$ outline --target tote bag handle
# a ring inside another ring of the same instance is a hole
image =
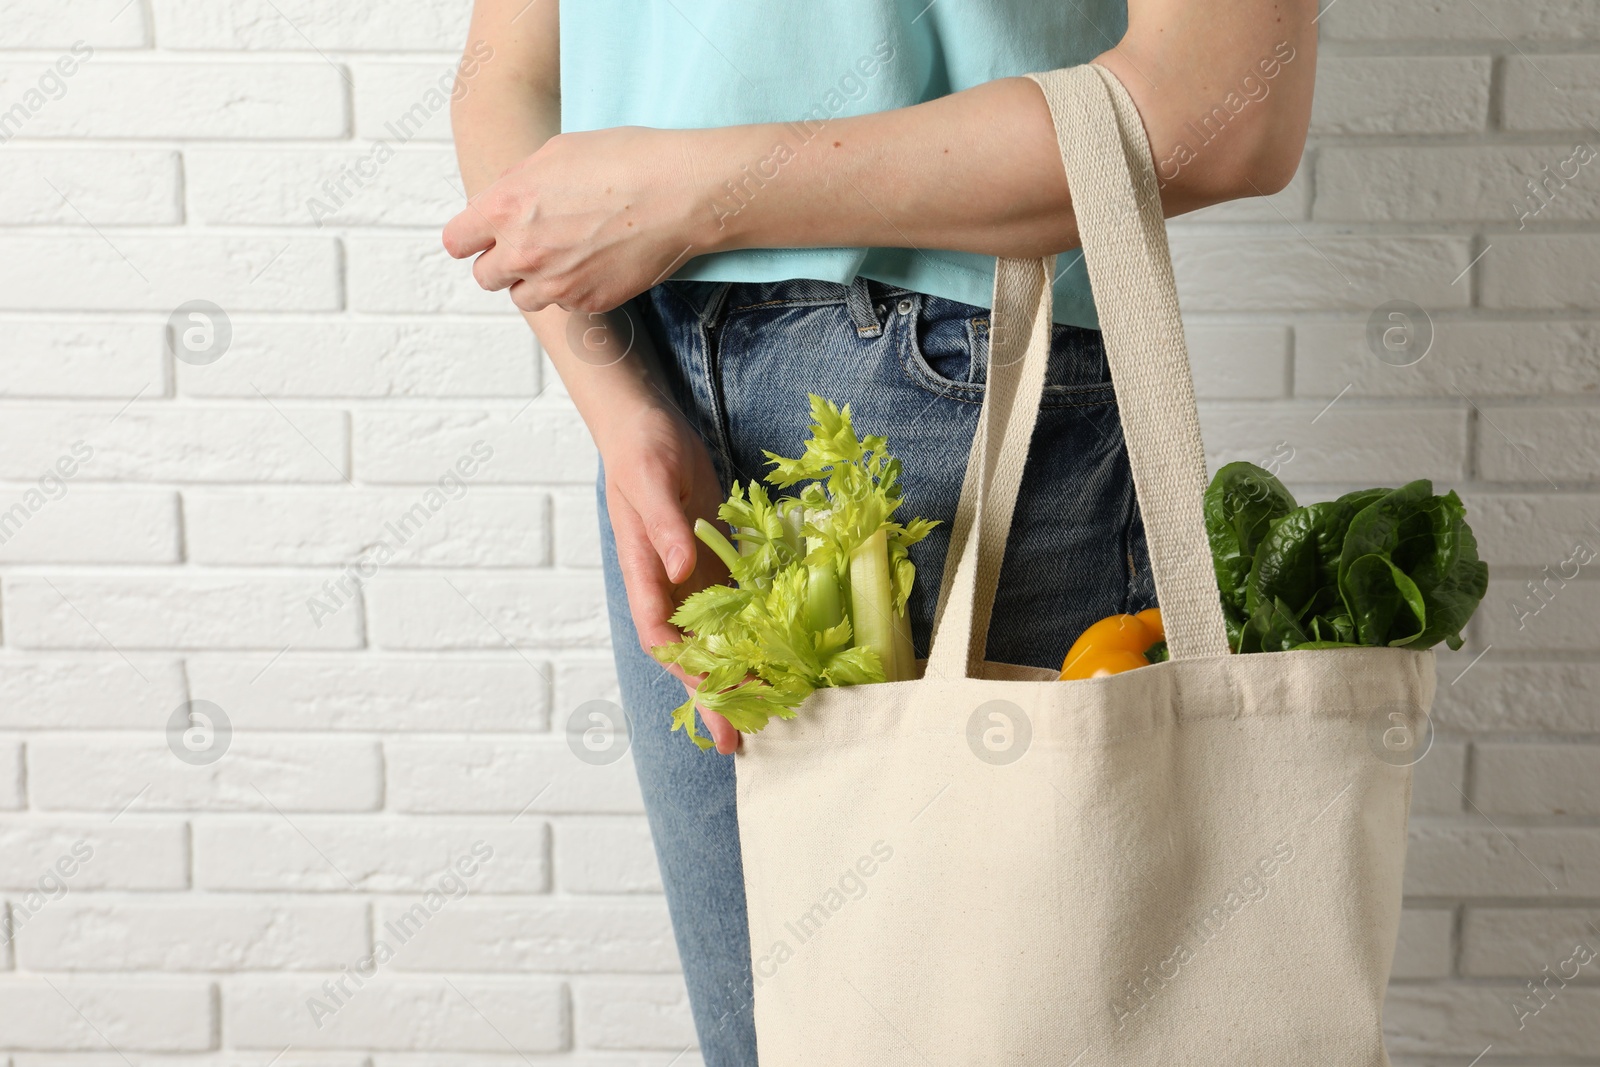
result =
[[[1086,264],[1096,302],[1171,658],[1178,660],[1227,655],[1229,648],[1202,511],[1206,472],[1196,404],[1153,162],[1142,121],[1130,96],[1109,69],[1089,64],[1028,76],[1039,85],[1049,106],[1075,209]],[[952,533],[928,667],[929,677],[975,677],[982,662],[1004,551],[1043,392],[1050,345],[1054,256],[1039,260],[998,259],[996,266],[987,385]]]

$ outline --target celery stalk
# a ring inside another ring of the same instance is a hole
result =
[[[893,589],[888,562],[887,534],[881,527],[850,553],[851,618],[855,646],[873,648],[883,665],[886,681],[897,681],[903,678],[896,648],[894,629]]]
[[[784,537],[787,544],[795,551],[796,555],[800,555],[806,539],[803,537],[802,530],[805,516],[803,507],[796,506],[788,509],[781,517],[784,529]]]
[[[908,608],[894,613],[893,625],[898,675],[900,679],[914,679],[917,675],[916,657],[913,641]]]
[[[842,621],[845,617],[838,570],[833,562],[808,566],[807,615],[807,624],[811,630],[819,632],[826,630]],[[820,538],[808,537],[806,543],[808,552],[817,548],[822,543]]]
[[[721,531],[710,522],[702,518],[695,521],[694,530],[696,537],[714,551],[731,570],[738,568],[740,553]]]

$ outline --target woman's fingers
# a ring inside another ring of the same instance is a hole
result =
[[[626,500],[620,498],[608,504],[616,537],[619,559],[633,621],[642,646],[648,651],[653,646],[680,640],[682,635],[667,620],[675,609],[673,588],[654,546],[645,533],[646,525]],[[741,746],[741,738],[737,730],[719,713],[699,707],[699,714],[719,753],[732,754]],[[701,677],[688,675],[673,663],[666,668],[682,682],[692,696]]]
[[[634,427],[639,436],[624,438],[606,453],[606,501],[631,614],[640,643],[648,653],[654,646],[682,640],[682,635],[670,622],[680,597],[710,585],[727,574],[715,553],[699,552],[692,525],[693,515],[714,514],[722,496],[706,445],[684,424],[671,419],[656,426],[647,421]],[[729,755],[739,749],[742,737],[723,715],[697,705],[697,710],[718,752]],[[666,668],[686,686],[692,697],[703,677],[689,674],[675,663]]]
[[[682,635],[667,621],[676,609],[673,593],[673,585],[645,531],[644,524],[628,499],[608,489],[608,508],[615,538],[619,564],[637,635],[646,652],[655,645],[681,640]],[[680,669],[673,667],[674,674],[684,677]]]
[[[453,217],[443,230],[442,240],[448,254],[457,260],[486,251],[495,245],[494,229],[488,218],[476,204],[469,202],[468,206]]]
[[[496,244],[480,254],[473,263],[472,272],[475,281],[486,291],[498,291],[509,288],[519,281],[523,280],[513,264],[506,261],[505,246]]]
[[[530,283],[525,280],[516,280],[509,288],[508,293],[514,305],[520,310],[531,313],[542,311],[549,306],[549,302],[538,299],[534,289]]]
[[[634,506],[644,531],[654,549],[668,579],[674,584],[684,583],[693,572],[696,554],[696,542],[690,521],[684,510],[681,480],[664,471],[648,472],[630,487],[629,502]]]

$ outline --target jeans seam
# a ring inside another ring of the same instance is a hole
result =
[[[724,483],[732,481],[735,473],[725,403],[717,364],[718,356],[716,333],[719,319],[723,317],[727,293],[733,283],[721,283],[713,287],[702,307],[687,293],[680,291],[669,281],[657,287],[677,301],[690,313],[684,317],[693,323],[690,359],[675,358],[685,386],[689,390],[688,408],[682,412],[705,444],[716,468]],[[698,353],[691,351],[698,343]],[[704,391],[703,402],[698,394]]]
[[[705,373],[710,419],[716,438],[715,447],[725,486],[740,479],[742,472],[736,471],[731,445],[731,432],[722,380],[720,344],[718,331],[703,321],[699,325],[700,340],[705,352]]]

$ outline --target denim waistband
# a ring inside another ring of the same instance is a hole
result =
[[[690,307],[705,326],[714,326],[729,313],[753,308],[846,304],[859,334],[872,337],[881,331],[881,316],[874,313],[875,305],[910,295],[911,289],[859,277],[847,284],[810,279],[791,279],[773,282],[715,282],[671,280],[663,283]]]

